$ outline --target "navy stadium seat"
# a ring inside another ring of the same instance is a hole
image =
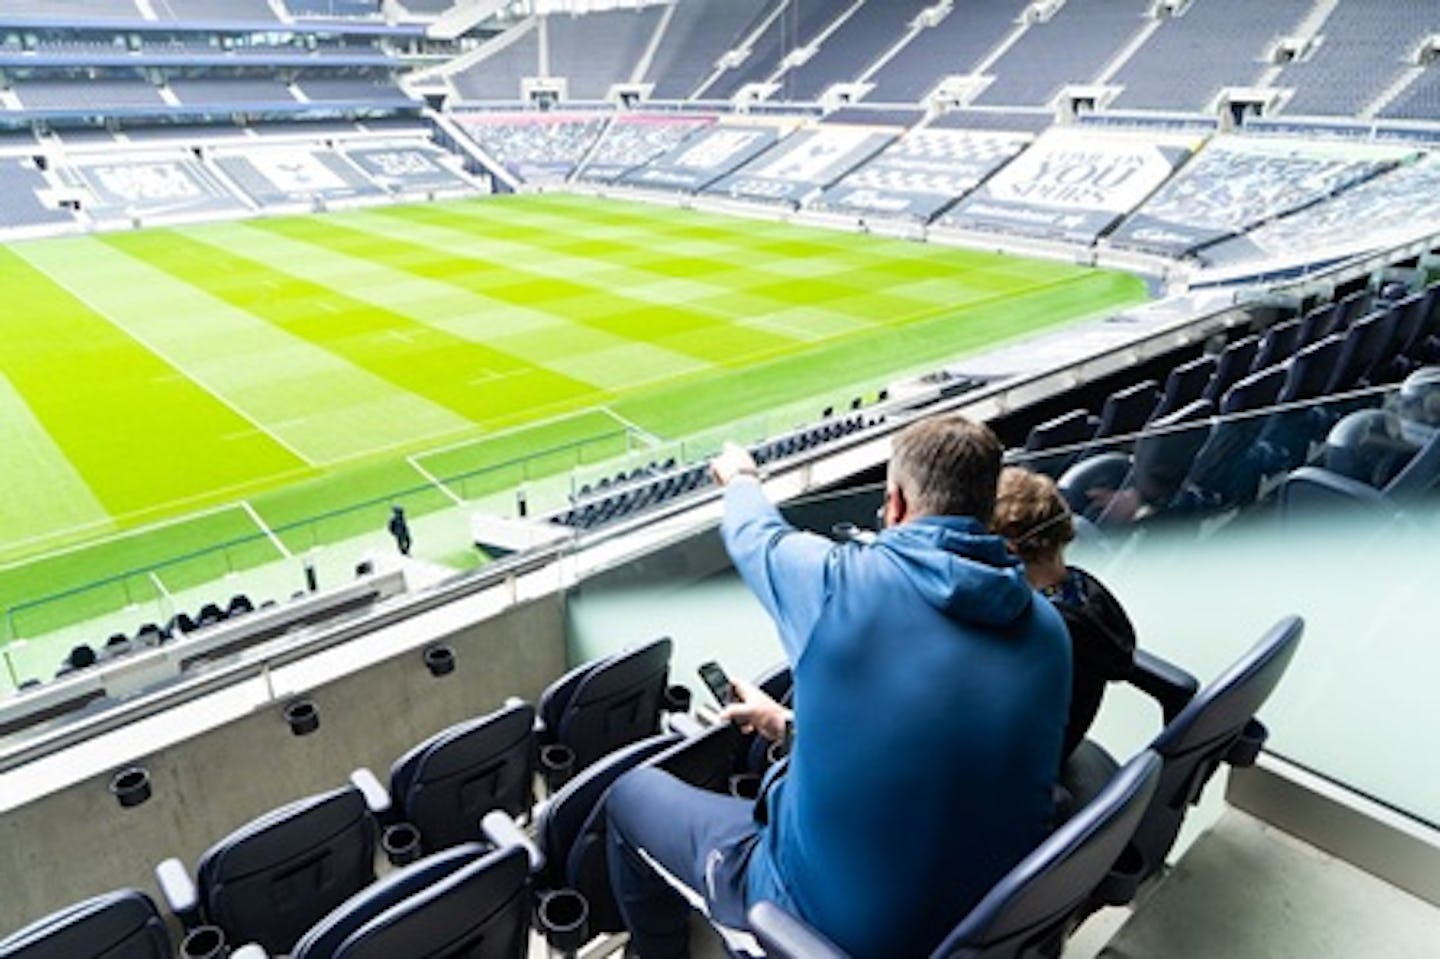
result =
[[[1257,372],[1242,380],[1226,393],[1220,408],[1220,417],[1194,458],[1186,483],[1187,506],[1205,509],[1222,508],[1247,504],[1253,500],[1265,467],[1255,442],[1265,423],[1265,417],[1256,413],[1276,404],[1289,369],[1283,364]]]
[[[1265,331],[1261,338],[1258,351],[1252,366],[1252,370],[1259,371],[1287,360],[1298,348],[1301,322],[1297,319],[1293,319],[1274,324]]]
[[[531,901],[529,886],[529,860],[523,846],[507,845],[487,853],[481,844],[465,844],[424,858],[391,874],[345,902],[307,932],[290,955],[292,959],[520,959],[526,955]]]
[[[1202,397],[1218,404],[1223,396],[1232,386],[1251,372],[1260,344],[1259,336],[1250,335],[1230,343],[1219,355],[1215,372],[1205,389]]]
[[[1334,363],[1331,376],[1324,392],[1331,394],[1345,392],[1368,384],[1372,372],[1376,367],[1383,368],[1392,356],[1391,346],[1396,326],[1396,316],[1388,312],[1371,313],[1355,321],[1345,333],[1342,348]]]
[[[272,955],[287,954],[307,929],[375,879],[374,860],[378,828],[361,791],[353,785],[293,802],[254,820],[211,847],[202,857],[197,868],[198,899],[205,921],[220,927],[232,943],[256,942]]]
[[[1085,410],[1075,410],[1037,425],[1030,430],[1023,448],[1024,454],[1037,454],[1059,448],[1065,448],[1065,452],[1048,455],[1022,457],[1025,463],[1031,470],[1057,476],[1079,457],[1079,447],[1094,437],[1096,422]]]
[[[1258,440],[1265,448],[1262,454],[1266,472],[1271,473],[1296,467],[1305,461],[1311,443],[1323,436],[1334,418],[1323,406],[1302,406],[1301,408],[1280,410],[1267,418]],[[1344,334],[1336,334],[1300,350],[1289,362],[1286,378],[1277,401],[1279,405],[1305,404],[1324,395],[1345,339]]]
[[[1202,398],[1206,387],[1213,377],[1218,365],[1213,356],[1202,356],[1174,368],[1167,377],[1160,399],[1150,414],[1151,421],[1165,416]]]
[[[0,941],[0,959],[169,959],[173,954],[165,925],[151,898],[135,890],[123,890],[105,894],[62,909],[23,928]]]
[[[540,744],[567,746],[573,755],[572,772],[578,772],[608,752],[658,732],[673,643],[668,637],[574,668],[545,689],[539,704]]]
[[[1157,404],[1158,390],[1155,381],[1147,380],[1112,393],[1105,401],[1098,416],[1091,442],[1098,445],[1111,438],[1133,434],[1140,430],[1151,416]]]
[[[1161,773],[1161,759],[1147,749],[1114,775],[1094,799],[1008,872],[954,928],[930,956],[975,959],[1020,959],[1059,955],[1075,917],[1123,853],[1155,796]],[[770,959],[843,959],[846,954],[800,920],[765,900],[750,909],[749,920]]]
[[[412,748],[391,766],[389,794],[405,819],[419,830],[422,848],[427,852],[482,838],[480,824],[485,814],[498,809],[513,817],[528,813],[533,797],[533,780],[535,765],[535,710],[529,704],[515,703],[488,715],[450,727]]]

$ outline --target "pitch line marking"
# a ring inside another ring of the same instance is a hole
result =
[[[284,558],[289,559],[294,556],[274,531],[264,521],[248,500],[243,499],[239,501],[239,505],[249,516],[255,524],[269,539]]]
[[[646,430],[633,421],[617,413],[607,405],[600,405],[594,408],[609,416],[630,430],[648,446],[652,449],[658,448],[664,444],[662,439]]]
[[[177,362],[163,351],[98,307],[85,296],[45,268],[27,260],[31,266],[46,276],[97,315],[140,344],[174,369],[184,374],[186,378],[279,445],[308,466],[314,468],[324,464],[310,458],[230,400],[189,371],[184,364]]]
[[[465,501],[450,489],[433,474],[420,465],[415,456],[406,456],[407,462],[430,483],[436,487],[458,505],[465,505]]]
[[[173,601],[173,596],[154,571],[149,571],[148,577],[164,599],[168,601]]]

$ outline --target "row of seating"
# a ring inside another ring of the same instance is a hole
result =
[[[120,632],[113,633],[99,650],[86,643],[77,644],[70,652],[57,671],[57,677],[145,649],[155,647],[203,628],[253,612],[257,608],[247,594],[240,593],[233,596],[224,607],[212,602],[204,604],[194,616],[185,611],[178,612],[163,625],[153,622],[144,623],[133,636]],[[273,601],[267,601],[264,606],[273,605]]]

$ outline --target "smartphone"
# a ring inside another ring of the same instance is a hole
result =
[[[699,666],[698,671],[701,678],[716,700],[722,707],[734,702],[736,698],[730,680],[722,668],[714,661],[709,661]]]

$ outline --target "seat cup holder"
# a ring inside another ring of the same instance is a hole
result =
[[[553,793],[566,783],[573,776],[576,756],[570,747],[563,744],[549,744],[541,748],[539,759],[541,773],[549,790]]]
[[[445,645],[439,645],[426,648],[423,655],[426,667],[431,675],[438,678],[454,672],[456,658],[453,649]]]
[[[405,866],[419,859],[421,854],[420,834],[418,828],[409,823],[398,823],[385,829],[381,837],[381,848],[391,865],[398,867]]]
[[[296,736],[305,736],[317,731],[320,725],[320,717],[318,708],[312,700],[298,700],[286,706],[284,712],[284,717],[292,732]]]
[[[666,687],[664,694],[663,707],[666,712],[683,714],[689,712],[693,703],[693,694],[689,687],[682,684],[673,684]]]
[[[537,906],[536,923],[539,930],[546,940],[552,955],[570,957],[575,955],[589,939],[588,920],[588,900],[575,889],[561,889],[542,895]]]
[[[229,954],[223,931],[218,927],[211,925],[202,925],[191,930],[185,937],[180,946],[179,955],[182,959],[219,959]]]
[[[148,800],[152,794],[150,774],[144,767],[132,766],[118,771],[110,780],[109,788],[122,808],[132,808],[141,804]]]
[[[728,788],[731,795],[736,798],[753,801],[759,797],[763,777],[759,774],[753,773],[741,773],[730,776],[728,783]]]

